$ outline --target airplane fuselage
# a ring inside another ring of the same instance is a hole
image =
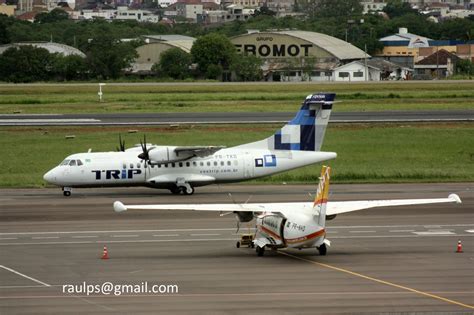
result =
[[[222,149],[211,155],[204,157],[194,157],[179,162],[157,163],[148,163],[137,157],[137,150],[128,150],[124,152],[112,152],[82,153],[70,155],[58,166],[49,171],[43,178],[49,182],[62,187],[95,187],[118,186],[145,186],[157,188],[169,188],[176,185],[181,179],[195,187],[216,183],[234,182],[256,178],[281,172],[335,158],[336,154],[328,152],[295,151],[248,149],[229,149]]]
[[[259,215],[256,219],[256,228],[258,233],[269,241],[269,244],[266,244],[267,247],[280,248],[311,248],[318,247],[323,244],[326,235],[324,227],[319,225],[314,219],[312,215],[298,213],[286,214],[286,216],[282,216],[278,214],[264,214]]]

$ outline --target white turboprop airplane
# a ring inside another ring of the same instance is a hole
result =
[[[364,201],[354,201],[328,202],[330,173],[330,167],[323,166],[319,183],[314,203],[307,202],[273,203],[219,204],[190,204],[134,205],[125,205],[118,200],[113,205],[115,212],[123,212],[127,210],[184,210],[230,212],[236,213],[239,222],[248,222],[256,217],[256,231],[253,243],[256,247],[257,256],[262,256],[266,248],[276,249],[281,248],[317,248],[321,256],[326,254],[330,242],[326,238],[326,220],[332,220],[339,214],[365,209],[377,207],[411,205],[441,203],[461,203],[459,196],[453,193],[446,198],[424,199],[380,200]]]
[[[159,146],[146,144],[146,140],[139,146],[125,150],[124,143],[120,140],[120,152],[90,152],[70,155],[62,162],[44,175],[44,180],[52,184],[62,187],[65,196],[70,196],[73,187],[147,186],[154,188],[169,189],[172,193],[194,194],[194,187],[217,183],[236,182],[274,174],[336,158],[336,152],[320,152],[335,96],[335,93],[317,93],[307,96],[296,116],[273,135],[266,139],[229,148],[214,146]]]

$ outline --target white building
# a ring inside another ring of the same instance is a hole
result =
[[[138,10],[129,9],[128,7],[120,6],[117,8],[117,12],[116,19],[119,20],[135,20],[141,22],[148,22],[157,23],[159,20],[159,16],[154,14],[150,11],[146,10],[142,10],[138,9]]]
[[[370,12],[377,12],[382,11],[385,7],[387,3],[383,1],[365,0],[366,1],[361,1],[361,5],[363,6],[363,14],[366,14]]]
[[[333,70],[332,80],[335,81],[355,82],[366,81],[380,81],[381,77],[381,70],[368,64],[367,65],[362,61],[354,61],[347,64],[342,65],[338,67]]]
[[[106,10],[98,9],[85,9],[80,11],[81,12],[77,15],[73,14],[72,17],[74,19],[84,20],[101,19],[110,20],[115,18],[117,11],[112,9],[104,9]],[[73,11],[76,12],[78,11]]]

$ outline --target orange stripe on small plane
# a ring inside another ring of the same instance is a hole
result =
[[[284,240],[288,243],[296,243],[305,241],[310,240],[314,238],[318,237],[325,234],[325,230],[323,229],[321,230],[316,232],[308,235],[296,238],[290,239],[286,239]]]
[[[317,200],[314,202],[314,206],[319,205],[317,204],[327,203],[328,201],[329,200],[324,198],[322,199]]]
[[[269,234],[273,237],[278,239],[281,240],[281,237],[277,234],[269,229],[261,225],[258,225],[258,227],[260,227],[265,233]]]

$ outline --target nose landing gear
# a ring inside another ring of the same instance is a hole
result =
[[[71,196],[72,190],[72,188],[70,187],[64,187],[62,188],[63,192],[63,195],[67,197]]]

